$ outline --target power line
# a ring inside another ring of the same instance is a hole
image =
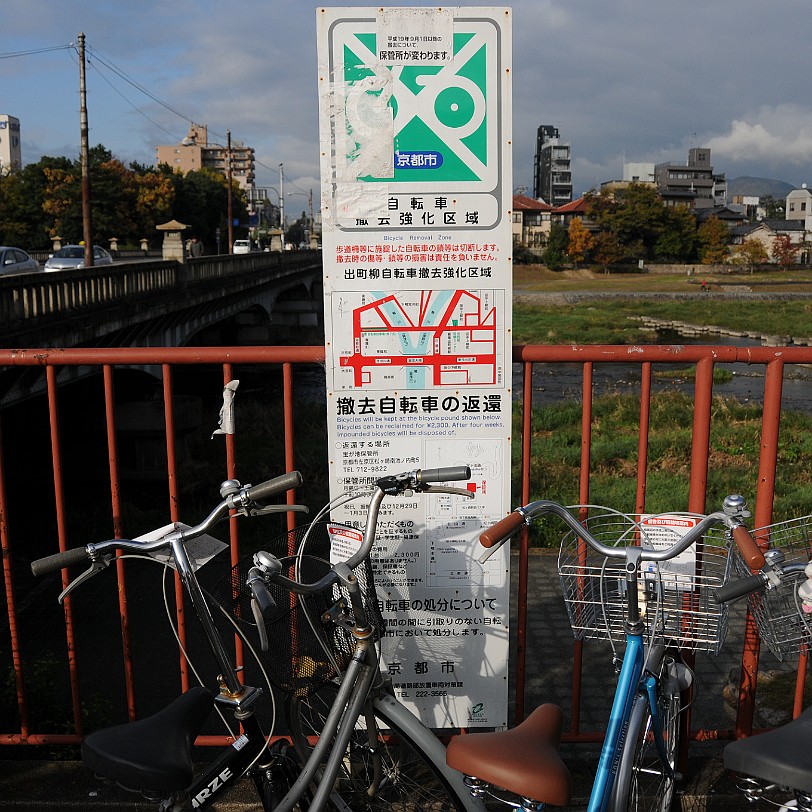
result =
[[[62,50],[74,49],[75,45],[72,43],[66,45],[54,46],[15,52],[0,53],[0,59],[12,58],[39,54]]]

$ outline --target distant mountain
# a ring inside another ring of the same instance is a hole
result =
[[[732,200],[736,196],[744,196],[763,197],[770,195],[777,200],[784,200],[788,193],[797,187],[792,184],[779,180],[763,178],[743,176],[727,180],[728,192],[728,199]]]

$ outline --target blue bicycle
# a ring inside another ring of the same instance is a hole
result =
[[[722,511],[705,516],[678,514],[632,517],[602,508],[578,508],[578,513],[545,499],[520,508],[480,535],[483,546],[495,549],[522,527],[549,513],[561,518],[570,529],[561,546],[559,572],[570,621],[576,636],[626,642],[612,708],[587,812],[631,810],[668,810],[673,800],[679,739],[681,695],[691,683],[692,673],[679,656],[682,649],[718,651],[727,628],[726,608],[715,601],[712,593],[724,584],[730,572],[730,542],[735,541],[743,555],[759,557],[760,551],[742,522],[748,515],[741,496],[728,496]],[[564,713],[556,705],[543,705],[511,731],[457,736],[449,744],[446,763],[465,774],[472,791],[504,800],[494,786],[519,795],[521,808],[537,810],[547,805],[562,806],[570,802],[570,776],[557,751]]]

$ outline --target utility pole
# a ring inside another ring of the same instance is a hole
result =
[[[280,194],[279,198],[280,202],[280,222],[282,249],[284,251],[286,247],[285,242],[285,229],[284,206],[284,184],[283,163],[279,163],[280,183]]]
[[[233,254],[233,211],[232,188],[232,163],[231,140],[231,131],[227,129],[227,206],[228,228],[228,254]]]
[[[78,41],[80,76],[80,152],[82,208],[84,252],[84,267],[90,267],[94,266],[93,255],[92,221],[90,199],[89,154],[88,140],[89,140],[86,97],[85,54],[85,37],[84,33],[78,33]]]

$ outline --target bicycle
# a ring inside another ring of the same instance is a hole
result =
[[[36,576],[90,560],[92,566],[68,586],[59,599],[111,564],[118,552],[171,557],[220,671],[216,694],[203,686],[192,688],[161,711],[139,721],[93,732],[82,741],[82,761],[98,774],[157,803],[160,811],[205,808],[228,792],[243,775],[253,781],[262,810],[278,812],[308,809],[317,812],[328,805],[337,811],[383,809],[483,812],[482,800],[470,794],[460,774],[445,765],[445,750],[440,740],[396,699],[387,676],[380,671],[376,643],[382,629],[369,560],[381,504],[386,496],[417,493],[444,493],[472,497],[470,491],[439,484],[471,477],[467,466],[417,471],[382,478],[373,485],[364,533],[343,526],[314,522],[277,539],[278,555],[265,549],[237,564],[208,596],[200,586],[190,546],[229,514],[247,516],[282,510],[305,510],[300,506],[265,505],[268,499],[302,483],[297,471],[254,487],[229,480],[221,486],[222,501],[196,527],[177,527],[153,539],[114,539],[59,553],[31,563]],[[252,631],[265,655],[251,648],[267,669],[265,679],[287,689],[286,712],[292,749],[280,738],[271,745],[256,716],[270,692],[243,684],[211,612],[219,606],[249,646]],[[243,730],[226,750],[196,776],[193,771],[192,745],[214,705],[230,711]],[[356,532],[357,549],[343,560],[331,562],[323,557],[334,530],[343,541]],[[264,656],[281,645],[280,656]],[[312,582],[313,565],[320,575]],[[271,674],[275,660],[281,668]]]
[[[726,614],[713,603],[710,590],[722,585],[728,576],[729,557],[726,551],[732,540],[749,557],[758,549],[742,521],[748,516],[741,496],[729,496],[721,511],[702,517],[682,517],[689,528],[677,541],[661,537],[672,516],[653,517],[653,534],[643,521],[601,508],[597,515],[575,515],[560,505],[543,499],[520,508],[480,535],[482,545],[493,550],[543,514],[554,514],[570,528],[559,558],[559,570],[571,624],[576,635],[612,639],[622,635],[626,645],[607,729],[587,810],[669,810],[676,780],[681,694],[691,682],[691,671],[680,659],[679,648],[718,649],[726,627]],[[569,776],[556,750],[563,712],[554,705],[543,705],[512,731],[452,737],[447,750],[447,763],[465,774],[474,791],[502,800],[495,787],[519,794],[522,809],[539,809],[546,805],[566,805],[569,801]],[[667,565],[696,543],[701,545],[702,571]],[[724,537],[713,544],[712,527],[726,526]]]
[[[809,613],[812,602],[812,568],[809,561],[812,532],[812,516],[805,516],[754,530],[753,534],[761,546],[766,548],[760,558],[754,560],[739,558],[736,563],[740,577],[718,591],[717,600],[727,602],[746,596],[761,640],[779,661],[808,651],[812,642],[812,624]],[[737,785],[748,801],[765,800],[783,810],[796,809],[800,812],[812,812],[812,764],[808,758],[812,747],[812,706],[793,720],[778,728],[728,744],[723,751],[724,767],[737,775]],[[775,802],[765,795],[772,790],[778,790],[780,795],[792,794],[792,800]]]

